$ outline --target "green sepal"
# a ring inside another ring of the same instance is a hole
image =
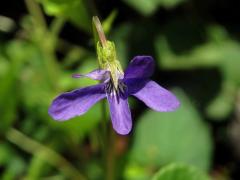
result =
[[[102,46],[100,42],[97,42],[97,53],[99,64],[101,69],[108,70],[110,73],[111,79],[114,85],[115,89],[117,89],[118,85],[118,81],[119,77],[123,75],[122,67],[121,67],[120,63],[117,59],[116,48],[115,50],[115,45],[114,43],[110,41],[106,41],[106,43]]]

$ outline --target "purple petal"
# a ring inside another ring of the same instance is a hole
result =
[[[150,80],[135,81],[131,80],[133,81],[129,81],[126,83],[128,87],[130,93],[145,103],[146,105],[154,110],[162,112],[170,111],[174,111],[175,110],[179,107],[180,103],[174,94],[160,86],[155,82]]]
[[[107,97],[110,109],[110,113],[113,127],[118,134],[124,135],[128,134],[131,130],[132,126],[132,121],[131,114],[128,103],[127,96],[121,96],[123,95],[119,96],[121,97],[114,95],[110,94],[112,95],[107,95]]]
[[[135,56],[125,71],[125,78],[146,78],[150,77],[153,74],[154,70],[154,62],[152,57],[150,56]]]
[[[50,107],[48,112],[53,119],[62,121],[67,120],[73,117],[78,116],[83,114],[92,106],[98,101],[106,97],[104,86],[106,84],[99,84],[97,85],[91,86],[79,89],[69,92],[64,93],[54,99]]]
[[[87,74],[73,74],[72,77],[75,78],[79,78],[86,77],[96,80],[102,80],[102,81],[106,80],[110,78],[109,72],[105,70],[99,69],[97,69]]]

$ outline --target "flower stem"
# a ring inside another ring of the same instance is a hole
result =
[[[107,169],[106,180],[114,180],[116,178],[115,175],[115,158],[116,160],[115,155],[116,157],[115,150],[115,146],[116,134],[112,128],[110,128],[109,144],[107,154],[106,169]]]
[[[60,32],[62,29],[66,21],[64,18],[60,17],[56,17],[52,22],[50,26],[50,31],[54,37],[55,36],[58,37],[60,33]]]
[[[29,12],[32,16],[33,17],[35,18],[35,22],[36,24],[34,25],[38,26],[38,25],[45,29],[47,29],[47,24],[45,20],[41,10],[37,3],[36,3],[32,0],[25,0],[25,3]]]
[[[115,178],[115,144],[116,134],[112,128],[109,128],[109,132],[106,130],[108,130],[107,125],[108,120],[107,119],[106,106],[106,102],[104,101],[102,101],[102,123],[101,132],[102,142],[103,140],[102,146],[103,162],[105,162],[105,179],[108,180],[114,180]]]

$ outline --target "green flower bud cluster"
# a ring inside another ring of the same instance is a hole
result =
[[[99,64],[101,69],[108,70],[110,73],[111,79],[113,83],[115,89],[119,88],[118,87],[118,81],[119,77],[123,76],[123,73],[122,68],[119,61],[118,62],[115,46],[116,45],[112,42],[107,40],[103,45],[99,42],[97,42],[97,53]]]

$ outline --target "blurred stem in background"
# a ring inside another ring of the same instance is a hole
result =
[[[116,179],[115,170],[115,157],[116,151],[115,147],[116,137],[117,136],[113,128],[107,128],[108,126],[108,121],[106,111],[106,102],[104,101],[103,100],[101,105],[102,109],[102,121],[101,126],[101,141],[103,141],[102,146],[104,146],[100,149],[102,149],[102,154],[103,158],[102,159],[105,165],[104,166],[105,179],[108,180],[114,180]]]
[[[27,9],[32,17],[34,18],[34,22],[36,27],[40,26],[42,29],[47,30],[47,25],[46,23],[43,15],[40,8],[37,3],[33,0],[25,0],[25,2]]]
[[[64,173],[66,176],[71,177],[74,179],[85,180],[86,178],[69,162],[63,157],[55,151],[51,149],[28,137],[19,131],[15,129],[11,128],[6,134],[6,138],[12,143],[16,145],[27,152],[32,154],[33,155],[38,155],[45,160],[45,161],[54,166]]]
[[[109,142],[107,154],[108,156],[107,155],[107,159],[106,163],[107,162],[106,166],[107,170],[106,179],[109,180],[115,180],[116,178],[115,172],[116,174],[115,168],[116,158],[115,160],[116,154],[115,144],[116,138],[116,134],[113,129],[114,128],[110,128]]]
[[[49,29],[45,20],[44,16],[40,7],[34,0],[25,0],[26,6],[31,16],[32,21],[33,25],[33,30],[31,36],[31,40],[33,40],[39,48],[42,54],[44,62],[43,62],[45,66],[50,86],[55,90],[59,89],[58,88],[58,78],[60,73],[60,69],[57,63],[56,57],[55,55],[56,49],[56,45],[58,40],[58,36],[65,22],[65,20],[64,19],[59,17],[54,19]]]

